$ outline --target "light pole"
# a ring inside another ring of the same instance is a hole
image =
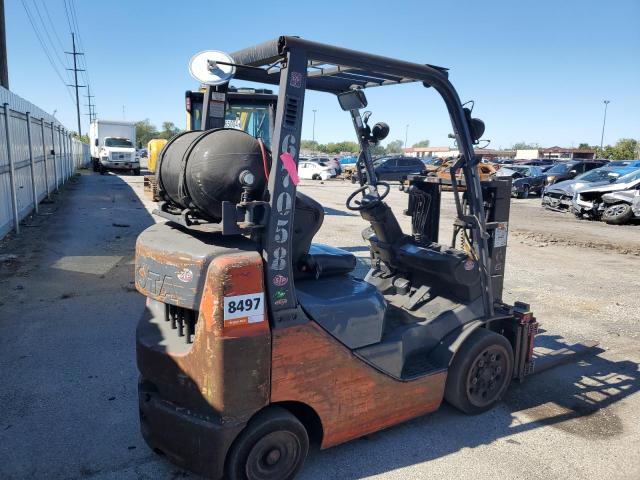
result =
[[[409,124],[406,125],[405,133],[405,137],[404,148],[407,148],[407,142],[408,134]]]
[[[315,129],[316,115],[317,109],[313,109],[313,120],[312,137],[312,141],[316,142],[315,141]]]
[[[604,100],[603,102],[605,106],[604,112],[604,116],[602,130],[600,148],[601,155],[602,154],[603,148],[603,141],[605,128],[606,122],[607,109],[608,105],[611,102],[608,100]]]

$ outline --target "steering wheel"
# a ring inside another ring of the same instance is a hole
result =
[[[390,187],[388,183],[382,182],[378,182],[376,187],[380,186],[385,187],[383,193],[377,196],[373,196],[368,194],[364,194],[364,191],[372,187],[369,185],[364,185],[359,188],[350,194],[346,201],[346,208],[353,211],[359,211],[371,208],[381,202],[390,192]],[[363,196],[362,201],[358,200],[354,200],[359,193],[363,193]]]

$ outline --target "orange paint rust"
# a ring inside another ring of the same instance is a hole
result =
[[[264,292],[262,257],[256,252],[244,252],[236,254],[224,255],[213,260],[208,269],[206,282],[201,302],[200,312],[204,319],[206,330],[224,337],[257,336],[269,331],[269,327],[264,302],[262,308],[264,320],[262,322],[238,325],[224,324],[224,297]]]
[[[321,447],[325,448],[342,443],[436,410],[442,401],[446,376],[444,372],[407,382],[398,381],[376,370],[356,357],[345,347],[331,337],[313,321],[306,324],[272,332],[272,359],[271,402],[296,401],[307,404],[316,411],[322,422],[324,435]]]

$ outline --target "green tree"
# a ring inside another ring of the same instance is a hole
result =
[[[424,139],[412,145],[413,148],[428,147],[429,147],[430,143],[431,142],[427,139]]]
[[[88,144],[90,141],[88,135],[84,134],[79,136],[77,132],[72,132],[72,137],[84,143]]]
[[[403,143],[405,143],[401,140],[395,140],[388,143],[385,149],[386,154],[390,154],[401,153],[402,151]]]
[[[527,143],[523,141],[512,144],[512,149],[515,150],[522,150],[535,149],[539,148],[539,144],[535,143]]]
[[[306,150],[317,151],[319,146],[318,142],[314,140],[301,140],[301,149]]]
[[[169,121],[165,121],[162,125],[162,131],[158,134],[158,138],[169,139],[179,133],[180,133],[180,129],[176,127],[174,123]]]
[[[333,154],[338,154],[344,152],[355,153],[359,151],[359,146],[357,143],[350,141],[341,141],[343,142],[331,143],[326,144],[326,153]]]
[[[158,138],[158,132],[156,127],[151,123],[149,119],[143,120],[135,123],[136,131],[136,138],[139,146],[146,146],[149,141],[154,138]]]
[[[386,154],[386,151],[384,147],[380,145],[374,145],[370,147],[371,155],[375,157],[382,156]]]
[[[637,140],[628,138],[625,138],[618,140],[614,146],[608,145],[601,150],[597,148],[597,156],[600,158],[605,158],[611,160],[615,160],[636,159],[639,155],[639,144]]]
[[[579,144],[578,149],[583,150],[590,149],[594,148],[587,143],[584,143],[584,142]]]

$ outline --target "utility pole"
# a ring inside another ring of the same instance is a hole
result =
[[[0,0],[0,85],[5,88],[9,90],[8,69],[7,51],[6,44],[6,31],[5,27],[4,4],[4,0]]]
[[[95,112],[94,110],[95,104],[93,104],[91,99],[95,97],[95,96],[90,94],[90,87],[88,84],[87,88],[87,92],[88,94],[84,96],[89,99],[88,100],[88,104],[84,105],[89,108],[89,113],[84,115],[88,115],[89,117],[90,122],[91,122],[96,119],[95,118]]]
[[[81,136],[81,121],[79,97],[79,88],[86,86],[82,85],[78,85],[78,72],[83,70],[77,68],[77,56],[85,54],[76,51],[75,39],[75,35],[72,31],[71,35],[72,37],[72,42],[73,52],[65,52],[65,53],[73,55],[73,69],[69,68],[66,70],[74,70],[74,75],[75,83],[72,85],[67,85],[70,86],[75,87],[76,99],[77,116],[78,130],[78,135]]]
[[[313,109],[313,122],[312,137],[312,141],[315,141],[315,129],[316,115],[317,109]]]
[[[602,129],[601,140],[600,148],[600,152],[602,155],[603,147],[603,141],[605,129],[606,121],[607,110],[608,104],[611,102],[608,100],[604,100],[603,102],[605,106],[604,112],[604,116]]]
[[[407,144],[408,134],[409,124],[406,125],[405,133],[405,137],[404,148],[407,148]]]

